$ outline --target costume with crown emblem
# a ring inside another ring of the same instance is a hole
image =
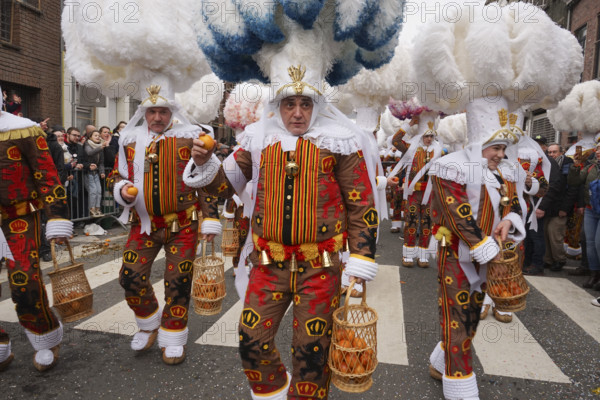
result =
[[[161,94],[161,86],[151,86],[147,89],[150,96],[142,102],[135,115],[121,134],[119,156],[109,180],[114,187],[114,195],[117,202],[126,208],[122,216],[123,221],[130,219],[132,226],[123,254],[123,265],[120,272],[120,284],[124,288],[128,306],[134,311],[137,324],[142,333],[158,331],[158,340],[161,348],[166,349],[163,358],[166,363],[172,363],[169,359],[183,361],[184,353],[179,353],[175,356],[167,355],[169,347],[178,347],[180,351],[187,342],[188,331],[187,326],[193,271],[192,265],[196,255],[199,225],[203,234],[219,234],[221,230],[216,197],[198,193],[183,182],[182,173],[190,159],[192,142],[204,130],[207,134],[209,130],[186,122],[184,115],[179,114],[180,106],[166,94]],[[164,275],[166,304],[162,310],[154,293],[150,276],[152,265],[161,248],[165,249],[166,266]],[[141,126],[134,126],[149,107],[168,107],[173,114],[164,132],[151,132],[145,119]],[[139,191],[133,203],[129,203],[122,198],[121,189],[128,183],[134,185]],[[138,349],[135,336],[131,348]],[[144,342],[145,336],[137,341]]]
[[[427,267],[429,263],[428,257],[435,250],[430,250],[431,225],[430,204],[428,200],[423,201],[428,179],[427,173],[433,162],[442,155],[442,148],[440,144],[435,138],[436,134],[437,114],[424,108],[420,107],[418,112],[413,113],[413,117],[419,116],[418,133],[408,141],[404,140],[405,130],[399,130],[392,138],[392,145],[403,153],[403,157],[389,175],[394,176],[402,171],[404,172],[403,192],[402,192],[404,203],[403,208],[404,224],[403,265],[409,267],[414,265],[413,259],[417,257],[417,264],[421,267]],[[425,136],[434,136],[430,145],[425,145],[423,140]]]
[[[0,180],[0,207],[2,232],[0,234],[0,257],[5,257],[9,286],[19,321],[36,352],[34,359],[34,366],[41,371],[48,369],[57,361],[58,349],[63,333],[62,325],[54,314],[50,307],[40,267],[39,249],[41,229],[40,210],[44,208],[49,218],[46,233],[47,239],[72,237],[72,223],[69,219],[66,191],[61,184],[45,138],[45,134],[35,122],[0,111],[0,170],[4,179]],[[12,358],[8,335],[0,328],[0,370],[6,367]]]
[[[370,174],[369,158],[363,153],[360,135],[365,134],[340,114],[331,114],[330,106],[314,87],[300,87],[305,67],[291,67],[288,72],[293,83],[285,85],[273,101],[267,104],[260,120],[246,128],[239,148],[220,165],[215,155],[203,166],[196,166],[192,160],[186,169],[185,178],[188,185],[201,187],[211,195],[244,193],[245,186],[250,184],[253,201],[250,218],[251,227],[252,265],[248,285],[241,290],[245,305],[240,320],[240,351],[243,367],[251,387],[253,397],[290,395],[294,398],[326,398],[330,375],[326,363],[332,328],[332,313],[339,303],[340,271],[339,253],[347,238],[351,254],[346,267],[349,274],[371,280],[377,271],[375,260],[375,239],[379,220],[374,199],[375,176]],[[281,99],[298,94],[312,97],[314,106],[308,131],[301,136],[294,136],[284,128],[279,109]],[[294,306],[293,371],[290,378],[275,346],[275,333],[291,301]],[[238,271],[238,279],[244,274]]]

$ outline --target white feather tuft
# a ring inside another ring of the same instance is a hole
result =
[[[467,144],[467,122],[465,113],[461,113],[459,114],[451,115],[441,119],[437,129],[437,133],[440,140],[443,144],[453,150],[460,149]]]
[[[213,73],[204,77],[192,85],[190,89],[185,92],[176,94],[175,99],[192,118],[197,122],[206,124],[215,119],[218,115],[220,105],[223,98],[224,88],[224,83]]]
[[[226,124],[232,128],[242,130],[247,126],[259,120],[262,112],[265,99],[268,99],[269,91],[267,87],[257,83],[246,82],[237,85],[228,97],[223,111]]]
[[[493,101],[500,95],[508,100],[511,111],[526,105],[533,107],[546,106],[559,101],[578,80],[583,66],[581,48],[575,44],[572,34],[556,25],[542,10],[530,4],[513,3],[501,8],[496,2],[486,6],[482,4],[461,8],[449,7],[445,17],[438,21],[430,20],[424,25],[415,39],[413,63],[417,81],[420,85],[419,99],[428,107],[450,114],[463,111],[474,98],[484,97]],[[526,18],[533,14],[536,18]],[[495,19],[489,16],[500,16]]]
[[[195,2],[191,0],[180,0],[176,2],[165,0],[158,0],[143,3],[143,7],[124,8],[110,0],[84,0],[64,9],[61,22],[66,49],[66,65],[79,82],[98,86],[104,94],[110,97],[121,97],[125,95],[142,98],[146,95],[143,88],[153,83],[156,77],[162,77],[162,82],[170,82],[171,87],[165,90],[171,97],[176,92],[187,90],[191,84],[210,72],[208,65],[197,45],[196,34],[192,28],[197,17],[193,11]],[[96,18],[83,11],[98,10]],[[115,4],[120,12],[116,15]]]
[[[586,133],[595,133],[600,131],[600,98],[600,81],[592,80],[577,84],[563,100],[559,102],[557,107],[548,111],[548,117],[554,128],[560,131],[576,131]]]

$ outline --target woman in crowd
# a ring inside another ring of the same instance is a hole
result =
[[[600,155],[600,142],[595,146],[595,153],[596,157],[592,158],[587,161],[586,152],[577,152],[574,157],[574,162],[570,169],[568,177],[568,185],[580,187],[578,204],[585,206],[584,210],[580,209],[579,212],[583,211],[584,215],[584,228],[587,248],[586,250],[589,268],[591,272],[589,279],[583,284],[583,288],[592,288],[600,292],[600,177],[600,169],[599,165]],[[598,306],[598,299],[594,299],[593,304]]]
[[[104,148],[109,144],[102,140],[99,132],[95,130],[90,132],[84,145],[86,159],[89,164],[85,182],[86,188],[88,192],[88,204],[90,211],[90,215],[94,217],[101,216],[102,214],[100,207],[102,195],[102,187],[99,179],[105,179],[104,168]]]

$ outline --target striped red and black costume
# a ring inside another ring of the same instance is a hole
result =
[[[279,142],[269,145],[262,150],[259,167],[256,173],[256,199],[251,220],[255,250],[251,256],[255,266],[251,271],[240,323],[240,351],[243,367],[254,394],[273,395],[287,386],[286,370],[275,346],[275,334],[289,304],[293,301],[293,374],[287,398],[327,398],[330,376],[327,361],[332,329],[332,313],[339,303],[340,261],[337,254],[347,236],[352,257],[374,263],[375,245],[378,217],[365,161],[360,151],[346,155],[337,154],[327,149],[319,148],[309,140],[297,138],[294,158],[300,169],[296,177],[286,176],[285,167],[292,154],[283,151]],[[204,188],[209,194],[233,195],[233,186],[222,167],[213,181]],[[253,173],[251,153],[239,148],[232,156],[244,179],[251,184]],[[334,266],[323,268],[321,256],[323,249],[331,252]],[[269,266],[258,264],[258,252],[265,250],[273,261]],[[298,272],[291,272],[289,267],[292,253],[298,261]]]

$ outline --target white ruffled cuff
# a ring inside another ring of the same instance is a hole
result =
[[[500,248],[494,239],[490,235],[482,241],[474,246],[470,250],[470,254],[473,259],[480,264],[485,264],[494,259],[500,250]]]
[[[223,208],[222,216],[227,219],[233,219],[235,217],[235,213],[233,213],[227,212],[225,208]]]
[[[378,264],[365,257],[360,256],[351,254],[347,262],[346,266],[346,270],[349,276],[353,276],[364,279],[366,281],[370,281],[374,279],[377,273],[378,268]]]
[[[49,240],[56,238],[71,238],[73,235],[73,225],[72,221],[64,219],[50,219],[46,225],[46,239]]]
[[[444,375],[445,371],[445,353],[442,347],[442,342],[440,341],[435,347],[433,351],[430,356],[430,362],[435,369],[443,375]]]
[[[115,184],[113,190],[113,198],[114,196],[116,202],[121,205],[125,207],[128,207],[132,205],[132,203],[129,203],[124,200],[121,195],[121,189],[127,184],[134,184],[130,181],[126,180],[122,180]]]
[[[149,331],[157,330],[160,326],[162,314],[162,309],[159,307],[152,315],[145,318],[141,318],[136,316],[135,320],[140,330]]]
[[[25,333],[35,351],[48,350],[60,344],[62,340],[63,336],[63,327],[62,323],[59,323],[59,327],[49,332],[39,335],[34,333],[27,329],[25,329]]]
[[[160,348],[164,348],[170,346],[185,346],[187,343],[189,331],[187,327],[180,331],[170,331],[166,330],[161,327],[158,332],[158,343]]]
[[[451,378],[444,375],[443,378],[443,391],[445,399],[452,400],[464,399],[479,398],[477,383],[475,372],[466,377],[460,378]]]
[[[532,196],[536,195],[538,193],[540,185],[538,180],[537,179],[532,177],[532,184],[530,189],[528,190],[525,186],[524,190],[524,194],[525,193]]]
[[[376,179],[376,189],[379,190],[385,190],[387,186],[387,178],[384,176],[377,176]]]
[[[193,159],[190,159],[184,171],[183,178],[185,184],[190,187],[195,188],[200,188],[206,186],[212,182],[217,174],[221,166],[220,160],[213,154],[209,160],[204,164],[200,166],[195,165]]]
[[[505,216],[502,220],[508,220],[511,222],[512,226],[510,230],[508,235],[513,242],[518,243],[524,240],[526,236],[526,231],[525,226],[523,220],[519,214],[511,212]]]
[[[222,225],[220,221],[221,220],[210,218],[204,218],[201,225],[201,234],[211,234],[220,235],[222,232]]]

